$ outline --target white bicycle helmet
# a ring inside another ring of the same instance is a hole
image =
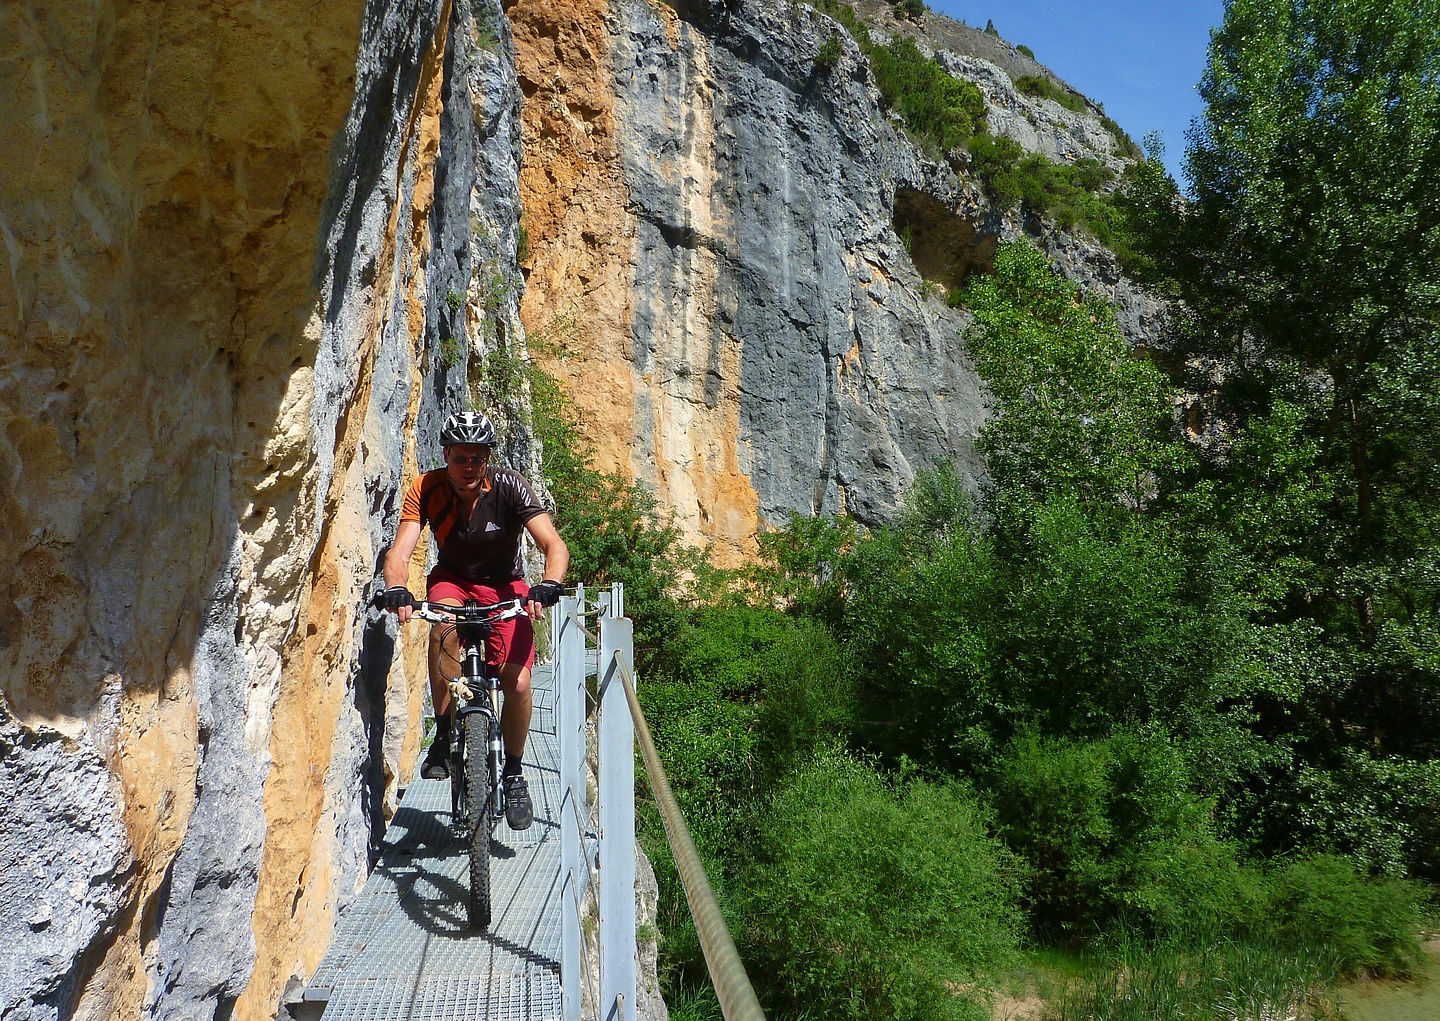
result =
[[[442,447],[457,444],[481,445],[493,448],[496,444],[496,432],[490,420],[483,414],[473,411],[462,411],[450,416],[443,425],[440,436]]]

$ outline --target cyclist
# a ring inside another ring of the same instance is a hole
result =
[[[482,414],[473,411],[454,414],[444,424],[440,435],[445,466],[419,476],[405,492],[396,539],[384,558],[385,607],[396,612],[402,624],[409,622],[414,601],[408,588],[409,562],[424,526],[429,525],[438,548],[438,561],[427,580],[427,601],[461,606],[468,598],[484,604],[524,597],[530,615],[495,624],[486,646],[487,662],[499,665],[499,679],[505,697],[500,721],[505,752],[504,779],[507,823],[518,831],[530,827],[534,811],[521,766],[532,710],[530,679],[535,653],[531,620],[560,599],[569,551],[525,478],[515,471],[489,464],[497,438],[491,422]],[[443,638],[439,628],[432,630],[429,651],[429,674],[437,733],[420,769],[424,779],[443,779],[449,775],[448,751],[451,737],[450,692],[442,666],[442,653],[458,663],[458,649],[453,629]],[[543,580],[529,588],[523,577],[522,529],[530,534],[546,560]]]

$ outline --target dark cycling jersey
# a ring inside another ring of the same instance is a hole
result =
[[[443,468],[425,473],[408,486],[402,504],[401,521],[414,521],[430,527],[439,551],[439,566],[468,582],[493,584],[524,578],[521,532],[526,521],[545,512],[526,479],[513,469],[488,467],[481,491],[468,521],[460,521],[460,499]]]

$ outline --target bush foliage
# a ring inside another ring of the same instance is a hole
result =
[[[1276,741],[1265,720],[1278,700],[1301,697],[1294,636],[1257,615],[1256,593],[1282,590],[1293,537],[1280,522],[1315,514],[1315,494],[1288,482],[1312,457],[1285,407],[1236,442],[1233,465],[1269,496],[1234,506],[1196,482],[1196,455],[1171,429],[1172,389],[1159,367],[1122,343],[1107,308],[1057,279],[1034,250],[1016,244],[998,252],[995,271],[962,294],[975,319],[969,346],[998,403],[978,442],[991,470],[985,487],[974,493],[947,467],[919,475],[892,525],[867,531],[845,518],[800,518],[762,538],[762,564],[731,579],[711,601],[680,610],[651,654],[641,699],[718,895],[774,1017],[980,1017],[978,1001],[954,990],[981,988],[1025,936],[1041,944],[1128,946],[1121,963],[1066,991],[1057,1010],[1104,1002],[1128,1010],[1176,997],[1195,1004],[1253,995],[1298,996],[1330,975],[1407,972],[1415,964],[1418,888],[1371,872],[1420,873],[1434,844],[1434,770],[1408,760],[1360,758],[1295,766],[1302,745]],[[704,986],[704,962],[656,820],[648,817],[643,838],[659,869],[667,984],[684,990]],[[1283,824],[1291,840],[1278,846],[1264,835]]]
[[[642,703],[718,895],[771,1017],[985,1017],[982,990],[1022,944],[1081,946],[1101,961],[1053,999],[1055,1018],[1287,1016],[1335,975],[1404,974],[1416,965],[1421,881],[1440,879],[1440,659],[1439,480],[1440,362],[1435,333],[1440,202],[1428,186],[1440,147],[1439,24],[1403,1],[1235,0],[1212,44],[1205,118],[1191,142],[1194,201],[1184,202],[1152,149],[1116,186],[1097,164],[1055,168],[979,131],[983,108],[907,41],[876,45],[848,6],[824,4],[859,40],[891,105],[930,146],[968,145],[975,170],[999,199],[1095,232],[1158,289],[1186,300],[1162,346],[1128,349],[1105,302],[1062,281],[1027,244],[1002,244],[992,272],[951,295],[975,320],[962,342],[996,401],[978,441],[987,476],[972,487],[944,463],[919,473],[894,521],[868,530],[845,518],[800,518],[762,537],[757,568],[714,580],[680,545],[643,490],[593,471],[559,401],[538,381],[536,405],[558,517],[581,574],[623,578],[644,633]],[[684,991],[682,1016],[714,1017],[701,953],[656,820],[642,802],[642,840],[659,867],[666,988]],[[1190,442],[1175,409],[1198,392],[1216,417],[1207,445]]]
[[[892,788],[870,766],[839,751],[825,751],[792,774],[777,791],[762,821],[760,851],[747,875],[746,895],[753,921],[744,936],[761,971],[777,977],[776,998],[784,1008],[811,1010],[830,1018],[903,1019],[984,1018],[989,1014],[980,1004],[951,992],[953,984],[993,972],[1016,947],[1019,919],[1013,908],[1014,865],[988,833],[984,811],[964,785],[913,780]]]
[[[833,17],[848,30],[866,56],[885,105],[900,113],[911,136],[921,145],[934,151],[945,152],[962,146],[974,135],[984,129],[986,103],[978,87],[968,81],[951,76],[934,60],[925,56],[909,36],[897,33],[888,44],[876,43],[865,24],[850,5],[837,0],[825,0],[817,6]]]

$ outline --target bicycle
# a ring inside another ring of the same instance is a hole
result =
[[[484,646],[494,624],[526,614],[523,600],[515,599],[486,606],[473,602],[460,606],[428,602],[415,603],[413,614],[433,624],[453,626],[460,644],[461,680],[470,693],[463,707],[452,686],[450,770],[452,801],[452,831],[468,847],[470,882],[467,916],[471,926],[484,931],[492,919],[489,865],[489,844],[494,825],[506,813],[503,775],[504,753],[500,726],[499,683],[498,670],[484,661]]]

